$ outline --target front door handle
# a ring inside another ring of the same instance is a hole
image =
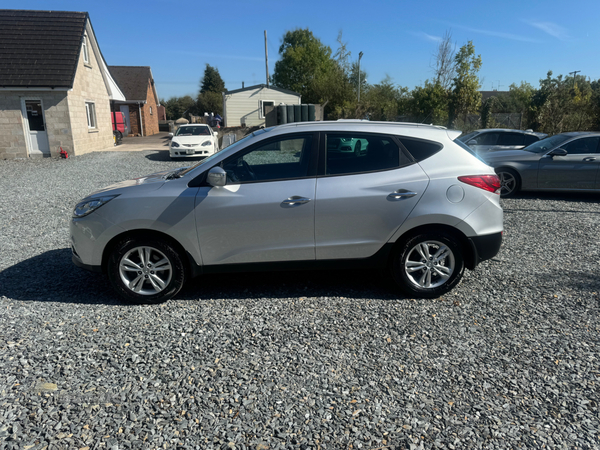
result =
[[[389,199],[396,200],[400,200],[409,198],[413,197],[417,195],[417,193],[404,189],[400,189],[396,191],[391,193],[386,197]]]
[[[596,160],[596,158],[594,157],[587,157],[582,160],[585,162],[592,162]]]
[[[293,196],[283,201],[282,204],[284,206],[297,206],[303,204],[305,204],[311,201],[311,199],[299,196]]]

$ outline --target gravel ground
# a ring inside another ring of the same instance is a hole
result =
[[[172,301],[156,306],[128,306],[117,301],[104,277],[73,267],[68,246],[68,223],[73,205],[88,193],[110,183],[182,165],[165,159],[165,152],[107,152],[63,160],[0,161],[0,449],[135,449],[139,448],[218,449],[409,449],[600,448],[599,283],[598,196],[524,195],[504,202],[506,239],[499,255],[470,272],[453,292],[438,300],[399,298],[384,274],[354,271],[210,276],[195,280]]]

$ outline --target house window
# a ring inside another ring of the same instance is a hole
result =
[[[86,109],[87,121],[89,129],[93,129],[97,128],[95,105],[93,102],[87,102],[85,103]]]
[[[274,106],[274,101],[271,101],[259,100],[259,116],[261,119],[266,117],[266,107],[269,106]]]
[[[149,109],[150,115],[154,114],[153,113],[152,106],[150,106]]]
[[[83,52],[83,58],[85,63],[88,64],[90,63],[89,58],[88,48],[87,41],[87,35],[84,35],[83,40],[82,50]]]

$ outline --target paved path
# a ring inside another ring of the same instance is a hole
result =
[[[131,151],[154,150],[167,150],[168,152],[170,139],[167,132],[159,132],[159,133],[151,136],[139,137],[124,137],[121,145],[116,146],[112,148],[104,149],[107,151]]]

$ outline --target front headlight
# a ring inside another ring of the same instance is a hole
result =
[[[208,146],[212,145],[212,142],[210,141],[206,141],[202,143],[201,146]]]
[[[170,147],[180,147],[180,146],[177,142],[173,141],[172,141],[170,145],[172,146]]]
[[[119,195],[113,195],[109,196],[100,197],[82,201],[76,205],[73,211],[73,218],[80,218],[85,216],[89,214],[97,209],[101,206],[113,199]]]

